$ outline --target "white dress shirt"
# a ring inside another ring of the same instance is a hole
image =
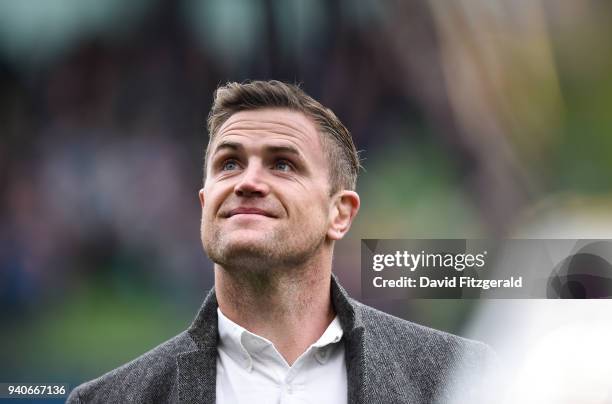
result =
[[[333,320],[320,338],[313,344],[290,366],[269,340],[252,333],[225,317],[217,308],[219,337],[216,384],[216,402],[220,404],[284,403],[343,404],[347,403],[347,377],[345,361],[344,344],[340,342],[342,337],[342,329],[338,317]]]

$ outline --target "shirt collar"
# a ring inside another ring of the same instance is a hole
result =
[[[252,355],[256,354],[268,347],[274,345],[270,341],[245,329],[225,316],[217,306],[218,327],[219,335],[219,343],[224,347],[227,354],[231,356],[234,361],[241,364],[250,372],[253,366],[253,360]],[[340,319],[336,316],[321,336],[308,350],[315,350],[315,358],[320,364],[325,364],[329,358],[330,346],[340,341],[343,335],[343,331]]]
[[[243,343],[246,335],[251,334],[255,337],[263,339],[248,331],[225,316],[217,306],[217,311],[219,338],[219,344],[235,362],[239,363],[249,371],[251,371],[253,367],[252,352],[249,352]]]
[[[316,350],[315,357],[318,362],[323,365],[326,363],[330,356],[330,352],[333,348],[333,344],[337,343],[342,339],[343,331],[338,316],[336,316],[327,328],[323,334],[311,347]]]

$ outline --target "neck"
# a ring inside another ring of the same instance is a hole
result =
[[[290,366],[311,345],[318,340],[335,316],[331,299],[331,253],[327,256],[317,257],[300,267],[267,269],[257,271],[234,268],[224,268],[215,264],[215,291],[219,306],[224,315],[246,329],[271,341]]]

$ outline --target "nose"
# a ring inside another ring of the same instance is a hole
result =
[[[243,171],[239,179],[234,188],[234,192],[237,196],[246,197],[264,197],[270,192],[269,186],[265,180],[264,176],[265,174],[263,168],[260,164],[253,162],[248,165]]]

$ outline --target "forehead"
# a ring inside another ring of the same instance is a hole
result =
[[[234,141],[242,142],[247,141],[285,141],[291,143],[304,152],[310,151],[319,154],[322,149],[320,136],[314,123],[303,113],[286,109],[262,109],[237,112],[228,118],[219,129],[211,146],[213,153],[216,144],[223,140],[230,138]]]

